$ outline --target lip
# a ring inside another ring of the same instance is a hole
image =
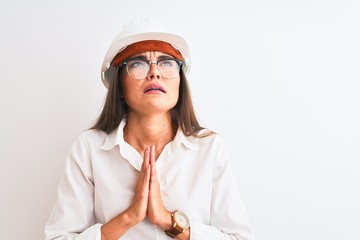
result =
[[[145,93],[149,93],[160,92],[158,91],[165,93],[166,93],[165,89],[159,84],[151,84],[147,86],[146,87],[143,92]]]

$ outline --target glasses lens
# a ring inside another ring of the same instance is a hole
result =
[[[162,60],[159,60],[158,63],[158,68],[161,73],[162,77],[167,78],[172,78],[176,77],[179,73],[180,69],[180,67],[177,61],[170,59],[166,59]]]
[[[126,66],[128,73],[132,79],[142,79],[146,78],[149,70],[149,65],[147,62],[140,60],[132,60],[128,62],[127,62]]]
[[[146,78],[148,74],[150,69],[150,65],[147,61],[139,60],[131,60],[127,62],[126,63],[126,68],[128,73],[130,77],[137,80],[144,79]],[[162,59],[157,62],[157,67],[160,72],[162,77],[167,78],[173,78],[177,76],[178,76],[180,69],[180,62],[179,64],[176,60],[170,59]]]

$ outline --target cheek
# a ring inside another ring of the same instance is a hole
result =
[[[138,98],[141,91],[141,89],[140,85],[132,80],[131,82],[125,81],[124,80],[123,87],[123,95],[126,101],[131,101],[131,99],[136,99]]]
[[[180,85],[180,81],[179,80],[177,81],[172,83],[168,85],[169,89],[171,89],[171,96],[172,96],[177,99],[179,96]]]
[[[176,105],[179,100],[180,90],[180,84],[175,84],[177,85],[172,86],[171,95],[171,101],[173,105],[174,103],[174,107]]]
[[[121,81],[120,81],[123,97],[124,95],[125,100],[129,99],[129,97],[133,96],[139,86],[138,87],[139,83],[136,81],[135,81],[128,76],[125,69],[125,71],[122,72],[121,77]]]

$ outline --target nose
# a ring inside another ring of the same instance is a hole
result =
[[[150,80],[156,79],[160,79],[161,78],[161,74],[158,68],[157,63],[158,62],[153,61],[151,62],[150,63],[150,67],[149,72],[147,78]]]

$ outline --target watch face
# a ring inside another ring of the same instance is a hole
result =
[[[174,217],[176,222],[180,227],[185,229],[186,228],[189,226],[190,222],[188,218],[185,214],[180,211],[178,211],[174,213]]]

